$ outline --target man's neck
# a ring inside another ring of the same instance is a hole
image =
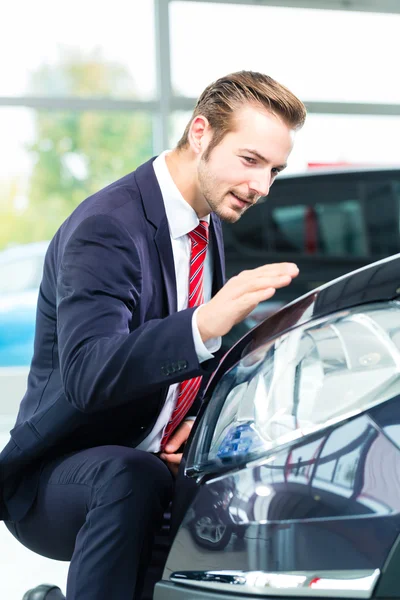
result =
[[[167,167],[174,182],[185,200],[195,211],[200,219],[211,212],[204,198],[199,189],[196,160],[191,156],[189,151],[185,150],[180,150],[174,149],[166,154],[165,158]]]

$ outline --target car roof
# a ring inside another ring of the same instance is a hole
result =
[[[337,166],[332,165],[332,166],[313,167],[308,170],[299,172],[288,172],[290,173],[283,172],[276,181],[279,181],[296,178],[297,179],[305,179],[323,176],[334,175],[341,175],[345,174],[362,175],[369,174],[373,175],[390,173],[397,176],[400,175],[400,165],[396,165],[378,166],[374,167],[368,166],[343,165]]]

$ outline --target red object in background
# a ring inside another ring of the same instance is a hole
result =
[[[305,247],[306,254],[315,254],[317,250],[318,236],[318,228],[317,215],[314,207],[310,206],[306,209],[304,220]]]
[[[361,163],[357,164],[344,161],[341,161],[337,162],[311,162],[307,163],[307,169],[320,168],[342,167],[347,167],[352,166],[357,167],[364,166],[368,166],[366,165],[362,165]]]
[[[344,161],[339,161],[335,162],[307,162],[307,170],[318,169],[331,169],[343,167],[353,168],[357,169],[359,168],[363,169],[370,168],[377,168],[381,167],[385,168],[390,167],[398,168],[398,163],[381,163],[367,163],[359,162],[359,163]]]

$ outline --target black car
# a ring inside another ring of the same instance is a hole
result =
[[[362,268],[321,287],[282,308],[243,337],[224,358],[208,386],[202,410],[192,431],[177,485],[177,499],[173,520],[175,534],[162,579],[155,587],[155,600],[229,600],[265,597],[400,598],[400,536],[400,254]]]
[[[257,323],[286,303],[337,277],[400,251],[400,168],[373,169],[337,168],[326,170],[319,168],[299,175],[279,176],[271,189],[269,196],[261,200],[235,224],[223,223],[225,245],[227,277],[229,278],[243,270],[255,268],[264,264],[287,261],[297,263],[301,275],[289,286],[279,291],[272,300],[259,306],[251,316],[233,330],[224,340],[226,350]]]

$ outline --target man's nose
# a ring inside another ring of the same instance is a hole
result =
[[[267,196],[271,185],[271,174],[268,170],[268,172],[263,171],[265,172],[261,173],[260,172],[260,176],[252,179],[249,183],[250,188],[252,192],[254,192],[259,196]]]

